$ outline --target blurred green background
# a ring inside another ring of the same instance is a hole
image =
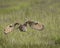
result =
[[[0,48],[60,48],[60,0],[0,0]],[[6,35],[4,33],[4,29],[7,25],[15,22],[16,21],[22,23],[23,23],[27,20],[25,18],[36,21],[38,21],[44,24],[45,27],[44,30],[40,31],[35,30],[30,28],[31,27],[28,27],[28,31],[26,32],[22,32],[18,30],[15,29],[15,30],[10,33]]]

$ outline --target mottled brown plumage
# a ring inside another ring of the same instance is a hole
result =
[[[25,22],[24,24],[20,24],[20,26],[18,27],[20,31],[26,32],[27,30],[27,24]]]
[[[5,35],[6,34],[13,31],[15,28],[17,24],[19,26],[17,28],[21,31],[26,32],[27,30],[27,24],[32,28],[36,30],[43,30],[44,29],[44,25],[38,22],[33,21],[30,20],[26,21],[26,22],[22,24],[18,23],[11,24],[7,26],[4,30]]]
[[[19,23],[13,23],[15,24],[11,24],[7,26],[4,30],[5,35],[6,34],[13,31],[16,25],[19,25]]]
[[[44,25],[38,22],[32,21],[30,21],[30,20],[25,22],[32,28],[38,30],[43,30],[44,29]]]

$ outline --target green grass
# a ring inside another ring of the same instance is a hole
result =
[[[0,48],[60,48],[60,0],[0,0]],[[40,31],[35,30],[30,28],[31,27],[28,27],[28,31],[26,32],[22,32],[18,30],[15,30],[10,33],[6,35],[5,35],[3,30],[4,30],[5,27],[9,24],[13,23],[17,21],[21,23],[23,23],[27,20],[25,18],[36,21],[38,21],[44,24],[44,28],[45,26],[44,30]]]

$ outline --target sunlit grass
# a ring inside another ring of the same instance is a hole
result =
[[[60,40],[59,42],[60,38],[60,6],[59,8],[60,4],[60,1],[58,0],[25,0],[27,1],[23,0],[11,0],[7,1],[9,0],[3,1],[5,0],[0,0],[1,4],[0,2],[0,6],[3,5],[3,6],[8,5],[8,6],[1,8],[0,9],[0,48],[60,48],[59,44],[60,46]],[[38,21],[44,24],[44,30],[40,31],[39,31],[32,29],[28,26],[28,31],[26,32],[22,32],[17,29],[16,29],[10,33],[6,35],[5,35],[3,30],[4,30],[5,27],[9,24],[13,23],[17,21],[18,22],[23,23],[27,20],[25,18],[36,21]]]

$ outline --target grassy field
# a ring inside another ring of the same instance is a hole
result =
[[[0,48],[60,48],[60,0],[0,0]],[[28,31],[26,32],[22,32],[18,30],[15,30],[10,33],[6,35],[5,35],[3,30],[4,30],[5,27],[9,24],[13,23],[17,21],[18,22],[23,23],[27,20],[25,18],[36,21],[38,21],[44,24],[45,27],[44,30],[40,31],[35,30],[30,28],[31,27],[28,27]]]

